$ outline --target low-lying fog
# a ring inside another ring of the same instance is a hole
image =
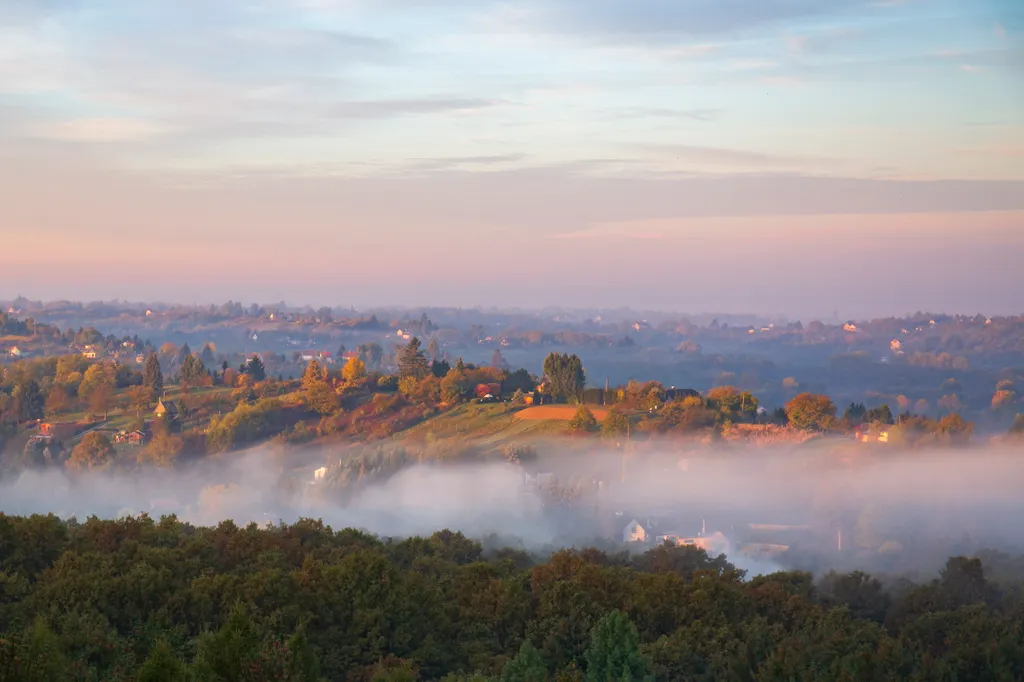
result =
[[[682,457],[667,445],[664,452],[649,452],[623,460],[618,451],[543,457],[525,469],[504,463],[412,465],[346,495],[333,486],[331,472],[315,483],[313,472],[283,473],[278,458],[259,448],[221,463],[202,462],[182,472],[151,472],[135,475],[100,473],[72,476],[60,470],[24,473],[0,482],[0,512],[11,514],[55,513],[63,517],[110,517],[145,512],[155,517],[172,513],[196,525],[213,525],[227,518],[239,523],[293,522],[301,517],[317,517],[336,528],[357,527],[382,536],[428,535],[445,527],[479,538],[496,535],[527,548],[621,543],[625,526],[634,518],[644,524],[656,519],[656,533],[675,532],[685,536],[722,532],[730,541],[729,560],[754,573],[794,566],[811,570],[866,568],[934,571],[947,553],[969,553],[983,549],[1024,551],[1024,455],[1021,448],[915,452],[886,451],[886,458],[842,465],[834,457],[752,449],[697,453]],[[524,480],[526,471],[555,473],[560,485],[577,489],[576,503],[554,506]],[[793,550],[773,560],[753,559],[738,550],[745,543],[785,544]],[[801,530],[772,528],[759,535],[748,524],[799,525]],[[324,461],[338,463],[344,449],[322,453]],[[557,444],[539,451],[557,453]]]

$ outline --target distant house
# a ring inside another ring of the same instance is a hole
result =
[[[322,481],[325,477],[328,471],[327,467],[322,467],[315,470],[314,473],[314,482]]]
[[[137,447],[144,445],[148,442],[150,437],[147,432],[140,430],[131,431],[123,430],[114,435],[114,442],[120,444],[124,444]]]
[[[665,391],[665,400],[669,402],[677,400],[682,400],[691,397],[700,397],[699,392],[693,389],[687,388],[680,388],[672,387]]]
[[[851,333],[857,333],[858,329],[856,325],[852,323],[848,323],[844,325],[844,331]]]
[[[140,354],[136,355],[135,360],[136,364],[144,364],[146,358],[144,354]]]
[[[730,548],[730,543],[726,537],[721,533],[717,532],[707,536],[700,536],[688,537],[683,534],[672,532],[656,535],[656,540],[658,544],[669,542],[678,546],[692,546],[706,551],[709,555],[714,556],[728,553]]]
[[[179,416],[177,407],[174,403],[169,401],[167,402],[161,399],[156,407],[154,411],[155,416],[162,419],[173,420]]]
[[[18,358],[23,356],[23,351],[17,346],[12,346],[8,351],[8,355],[11,357]]]
[[[636,519],[632,519],[625,527],[622,532],[623,542],[646,542],[648,533],[644,528]]]
[[[88,359],[96,359],[98,354],[96,349],[92,346],[86,346],[82,352],[82,356]]]

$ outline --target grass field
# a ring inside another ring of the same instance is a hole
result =
[[[572,420],[575,415],[577,410],[577,406],[565,405],[548,405],[540,406],[530,407],[520,411],[515,414],[516,418],[523,420],[566,421]],[[595,407],[590,407],[591,411],[600,422],[607,416],[608,410],[603,408]]]

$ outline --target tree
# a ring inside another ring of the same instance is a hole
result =
[[[316,384],[324,381],[326,377],[326,373],[324,369],[316,359],[312,359],[308,364],[304,372],[302,379],[302,386],[307,392]]]
[[[166,640],[160,639],[155,645],[141,667],[136,678],[138,682],[187,682],[187,671],[186,666],[176,655]]]
[[[421,348],[421,343],[418,337],[413,337],[406,346],[402,348],[398,356],[398,374],[400,378],[410,377],[420,380],[424,378],[430,374],[430,366]]]
[[[635,626],[622,611],[614,610],[599,620],[592,631],[590,645],[585,654],[587,665],[586,682],[641,682],[651,679],[648,674],[649,662],[640,654],[640,634]]]
[[[832,427],[835,421],[836,407],[828,396],[804,393],[797,396],[786,405],[786,413],[789,423],[798,429],[810,431],[825,431]]]
[[[62,386],[54,383],[47,397],[45,405],[45,412],[47,416],[53,417],[67,411],[71,406],[71,400],[67,390]]]
[[[539,651],[527,639],[521,646],[516,656],[508,661],[501,671],[499,682],[546,682],[548,678],[546,667]]]
[[[171,433],[167,424],[162,420],[155,420],[153,424],[153,437],[147,446],[139,452],[137,459],[139,464],[150,464],[159,468],[171,469],[185,446],[182,438]]]
[[[969,441],[974,429],[974,424],[963,419],[959,414],[954,413],[948,415],[940,420],[937,424],[940,433],[946,436],[952,444],[962,445],[967,444]]]
[[[357,354],[369,368],[379,368],[384,356],[383,348],[377,342],[367,344],[362,344],[357,347]]]
[[[574,416],[568,425],[572,431],[580,433],[586,433],[595,431],[598,427],[598,423],[595,416],[586,405],[580,404]]]
[[[362,380],[366,375],[366,367],[364,361],[357,357],[351,357],[346,363],[342,371],[342,377],[346,383],[350,385],[355,384]]]
[[[13,411],[18,421],[22,422],[41,419],[45,416],[45,400],[42,394],[38,383],[34,380],[16,384],[11,396]]]
[[[607,438],[617,438],[624,434],[628,431],[630,423],[629,418],[617,409],[611,408],[602,423],[601,428],[602,435]]]
[[[266,369],[262,358],[258,355],[253,355],[249,360],[246,366],[246,373],[252,378],[254,382],[259,382],[266,379]]]
[[[507,370],[509,366],[500,349],[494,349],[490,363],[490,367],[501,370]]]
[[[73,471],[89,471],[103,469],[110,464],[114,455],[114,449],[107,435],[94,431],[86,434],[72,452],[70,458],[66,461],[66,466]]]
[[[581,359],[576,355],[561,354],[553,352],[547,356],[543,364],[544,374],[550,384],[550,394],[555,401],[578,402],[585,386],[585,374]]]
[[[151,396],[155,399],[162,395],[164,384],[164,377],[160,365],[158,356],[154,353],[150,353],[147,357],[144,365],[143,374],[143,385],[150,390]]]
[[[207,372],[202,360],[194,355],[190,354],[185,356],[180,369],[180,382],[186,386],[196,386],[201,384],[207,375]]]
[[[428,344],[426,352],[426,356],[432,361],[438,360],[441,356],[440,348],[437,342],[436,338],[431,338]]]
[[[321,380],[313,383],[311,387],[307,389],[306,399],[309,406],[318,413],[322,415],[328,415],[337,411],[339,403],[337,394],[326,381]]]

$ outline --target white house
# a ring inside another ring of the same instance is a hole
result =
[[[314,482],[322,481],[325,477],[328,470],[327,467],[322,467],[314,471]]]
[[[647,532],[635,518],[628,523],[623,530],[623,542],[645,542],[647,538]]]
[[[8,354],[12,357],[20,357],[24,354],[19,347],[13,346],[8,350]]]

